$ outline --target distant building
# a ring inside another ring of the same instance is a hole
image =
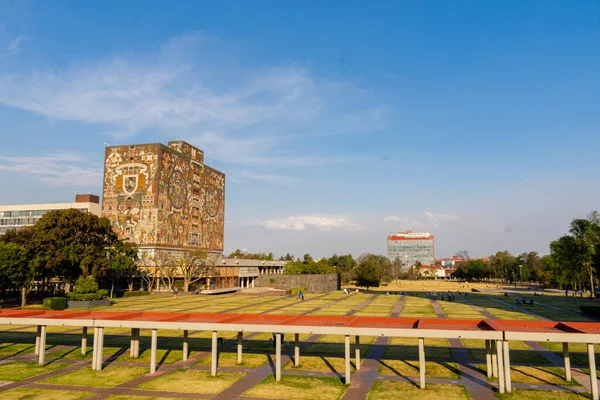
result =
[[[435,260],[434,253],[434,236],[427,232],[415,232],[409,230],[406,232],[399,232],[395,234],[391,234],[387,238],[388,259],[391,261],[398,260],[402,261],[406,267],[411,267],[418,263],[422,265],[433,265]]]
[[[470,258],[464,259],[460,257],[456,256],[452,256],[454,257],[437,259],[435,261],[435,265],[438,265],[445,268],[454,268],[461,264],[463,262],[474,260],[481,260],[485,262],[489,261],[489,258],[486,256],[479,258]]]
[[[54,210],[77,209],[81,211],[91,212],[96,215],[100,216],[101,212],[101,207],[98,195],[86,194],[77,194],[75,198],[75,202],[67,203],[34,204],[20,205],[0,205],[0,235],[11,229],[19,229],[26,226],[32,226],[46,213]]]
[[[131,241],[137,245],[141,253],[152,256],[159,248],[171,252],[182,252],[188,250],[202,250],[212,253],[223,253],[224,227],[225,175],[218,171],[204,164],[204,152],[183,141],[172,141],[166,146],[159,143],[114,146],[106,147],[103,193],[102,215],[110,220],[113,228],[120,238]]]

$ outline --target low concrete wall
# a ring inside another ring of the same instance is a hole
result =
[[[322,293],[341,289],[341,281],[338,274],[332,274],[312,275],[308,274],[300,275],[271,275],[267,274],[256,277],[255,286],[260,287],[269,287],[282,290],[298,288],[299,287],[306,288],[307,293]]]
[[[110,299],[105,299],[103,300],[79,301],[68,301],[68,308],[89,308],[105,306],[110,306],[111,304]]]

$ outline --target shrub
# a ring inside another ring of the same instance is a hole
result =
[[[98,290],[98,285],[94,277],[90,275],[86,276],[79,277],[75,283],[74,290],[73,288],[74,293],[85,294],[90,294],[88,293],[95,294]]]
[[[270,284],[274,284],[275,283],[275,279],[271,278],[269,281]]]
[[[100,289],[94,293],[76,293],[72,292],[67,294],[68,300],[73,301],[85,301],[100,300],[108,298],[108,291],[104,289]]]
[[[600,306],[597,306],[585,305],[583,306],[579,306],[579,307],[581,311],[584,315],[593,317],[600,318]]]
[[[44,298],[43,303],[45,309],[58,310],[63,310],[67,308],[67,301],[65,297],[47,297],[49,298]]]
[[[299,290],[303,292],[304,294],[307,292],[307,288],[291,288],[293,289],[288,289],[286,290],[286,294],[297,295]]]
[[[150,295],[150,292],[146,291],[133,291],[131,292],[126,292],[124,293],[124,297],[136,297],[141,296]]]

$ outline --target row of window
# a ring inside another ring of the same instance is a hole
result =
[[[22,210],[20,211],[0,211],[0,218],[8,218],[29,217],[39,217],[52,210]],[[78,210],[81,211],[87,211],[86,207]]]
[[[35,224],[35,222],[40,218],[11,218],[7,219],[0,219],[0,226],[14,226],[31,225]]]

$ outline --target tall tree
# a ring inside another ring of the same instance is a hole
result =
[[[382,269],[380,260],[378,256],[371,254],[365,254],[360,257],[355,271],[356,277],[356,282],[357,286],[362,286],[367,288],[367,290],[371,287],[379,287],[382,279]]]
[[[214,262],[209,258],[207,253],[203,251],[194,251],[190,252],[187,252],[181,257],[175,260],[175,264],[179,272],[183,278],[183,291],[188,292],[191,285],[192,285],[201,279],[211,276],[214,270]]]
[[[594,225],[597,220],[597,216],[595,212],[590,215],[589,219],[574,219],[571,223],[569,231],[574,239],[578,254],[578,258],[584,271],[589,278],[591,293],[594,293],[595,282],[594,281],[594,270],[593,263],[596,252],[596,247],[600,242],[599,229]]]
[[[109,251],[109,267],[106,271],[106,275],[110,279],[111,283],[110,297],[112,300],[116,280],[126,278],[130,292],[133,288],[133,277],[137,274],[138,270],[136,263],[138,258],[135,244],[128,242],[117,241],[113,247]]]
[[[0,243],[0,280],[4,288],[13,288],[20,289],[21,293],[21,306],[26,306],[26,296],[32,282],[34,276],[34,272],[30,266],[27,257],[27,251],[24,247],[11,243]]]

